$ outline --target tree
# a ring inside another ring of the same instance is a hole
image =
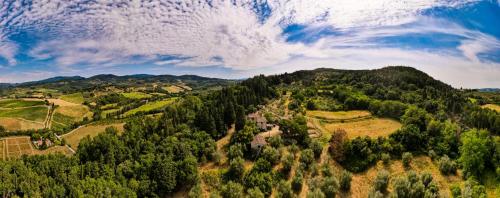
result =
[[[322,193],[321,189],[317,188],[317,189],[312,190],[314,191],[309,191],[308,195],[307,193],[307,198],[325,198],[325,196],[323,192]]]
[[[244,108],[240,105],[238,105],[236,106],[235,117],[235,131],[239,131],[243,129],[245,125],[245,112]]]
[[[154,172],[154,178],[157,183],[161,193],[163,194],[167,194],[172,192],[176,186],[177,185],[176,174],[176,166],[175,164],[170,157],[166,157],[166,158],[156,160],[154,169],[152,169]]]
[[[387,170],[383,170],[378,172],[376,178],[375,177],[374,187],[375,191],[386,192],[386,190],[388,185],[389,179],[389,172],[385,171]]]
[[[317,160],[320,157],[323,150],[323,148],[320,142],[319,142],[315,140],[311,141],[311,142],[309,147],[313,150],[314,154],[314,156]]]
[[[304,163],[307,167],[308,166],[314,161],[314,154],[312,150],[310,149],[306,149],[302,151],[300,157],[300,162]]]
[[[348,140],[346,131],[341,129],[337,129],[339,130],[334,131],[329,142],[329,151],[333,159],[337,161],[337,162],[341,162],[343,161],[345,156],[344,151],[345,150],[344,146],[345,144]]]
[[[291,154],[287,154],[283,156],[281,160],[282,167],[282,171],[287,174],[289,173],[294,163],[294,156]]]
[[[348,191],[349,191],[351,186],[352,174],[348,171],[344,170],[341,175],[340,178],[340,189],[347,192]]]
[[[339,185],[337,179],[334,177],[325,177],[322,184],[321,189],[327,198],[328,197],[335,197],[335,196],[338,191]]]
[[[250,144],[254,137],[254,135],[258,133],[259,131],[255,125],[249,123],[245,125],[245,126],[242,130],[235,132],[231,138],[231,144],[238,144],[238,143],[244,146],[246,146]]]
[[[0,126],[0,133],[2,133],[6,131],[5,127],[1,125]]]
[[[272,164],[272,165],[276,165],[279,161],[280,157],[280,154],[278,150],[272,147],[268,146],[266,146],[263,151],[261,155],[261,157],[262,157]]]
[[[293,178],[291,182],[292,189],[296,192],[300,192],[302,188],[303,182],[303,176],[301,172],[297,172]]]
[[[281,180],[278,184],[277,189],[277,197],[280,198],[293,198],[294,196],[293,191],[292,191],[290,183],[286,182],[285,180]]]
[[[413,156],[410,152],[407,152],[403,153],[402,157],[402,161],[403,165],[405,168],[409,168],[410,166],[411,161],[412,161]]]
[[[440,172],[445,175],[454,174],[456,173],[456,166],[455,162],[454,162],[446,155],[442,156],[438,162]]]
[[[237,157],[237,158],[231,160],[230,162],[230,166],[228,172],[230,179],[238,181],[242,178],[243,175],[245,170],[244,167],[244,161],[241,157]]]
[[[265,197],[263,193],[261,192],[259,188],[252,188],[247,190],[247,198],[263,198]]]
[[[241,184],[230,181],[227,184],[222,187],[221,192],[221,196],[224,198],[238,198],[243,197],[244,194],[243,187]]]
[[[461,138],[462,145],[460,148],[460,156],[459,161],[462,165],[465,177],[468,178],[472,176],[475,176],[480,179],[486,167],[486,164],[490,155],[491,147],[491,140],[488,135],[488,131],[482,130],[473,129],[464,133]]]

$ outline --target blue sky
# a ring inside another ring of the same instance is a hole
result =
[[[32,1],[0,0],[0,82],[22,82],[42,79],[55,76],[89,76],[105,73],[122,75],[143,73],[148,74],[192,74],[223,78],[242,78],[260,74],[271,74],[323,67],[349,69],[372,69],[392,65],[412,66],[456,87],[476,88],[483,87],[500,87],[500,0],[363,0],[278,0],[186,1],[178,0],[148,1],[64,0]]]

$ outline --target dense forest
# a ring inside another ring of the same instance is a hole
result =
[[[499,104],[497,95],[479,94],[475,91],[456,89],[431,77],[424,73],[409,67],[387,67],[382,69],[353,71],[347,70],[321,69],[268,76],[258,76],[236,83],[205,79],[206,82],[219,83],[224,88],[180,95],[179,99],[159,112],[160,116],[135,116],[128,119],[123,133],[119,134],[115,128],[110,128],[93,138],[87,137],[82,139],[74,156],[55,155],[23,156],[20,160],[0,161],[0,194],[4,197],[162,197],[172,196],[177,192],[186,192],[188,197],[202,197],[201,184],[200,166],[209,163],[222,163],[215,142],[227,135],[228,131],[234,130],[227,147],[227,164],[220,175],[207,178],[219,184],[209,197],[266,197],[272,195],[279,197],[295,197],[303,185],[303,174],[323,175],[309,182],[309,197],[333,197],[343,191],[349,191],[352,174],[364,171],[382,161],[401,159],[404,164],[409,163],[413,156],[422,155],[430,157],[438,163],[442,174],[456,174],[460,169],[466,186],[452,186],[450,190],[453,197],[486,197],[484,175],[494,175],[497,187],[500,183],[500,112],[480,107],[484,103]],[[318,167],[316,162],[323,153],[323,145],[317,140],[309,137],[305,115],[306,110],[326,110],[331,111],[366,110],[374,115],[401,121],[402,127],[387,137],[358,137],[349,139],[343,130],[335,131],[326,146],[327,154],[345,169],[340,175],[334,175],[329,167]],[[388,174],[381,171],[377,175],[369,197],[441,197],[436,183],[430,174],[411,172],[392,183],[392,195],[388,194]],[[272,101],[280,98],[291,92],[291,100],[287,107],[292,111],[290,116],[277,119],[272,123],[279,126],[284,135],[268,138],[269,145],[257,153],[251,147],[252,140],[260,131],[255,124],[247,119],[248,114],[258,111]],[[100,98],[97,105],[123,101],[124,106],[132,102],[111,94]],[[72,87],[68,82],[67,93],[88,87]],[[249,169],[245,168],[244,161],[253,161],[253,166]],[[290,152],[282,153],[279,149],[286,146]],[[74,78],[74,86],[84,79]],[[27,84],[23,86],[43,86],[35,84]],[[285,182],[287,177],[292,177],[291,182]]]

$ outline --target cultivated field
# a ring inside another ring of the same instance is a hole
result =
[[[346,131],[349,138],[368,136],[374,138],[382,136],[387,136],[394,132],[402,126],[399,122],[391,119],[381,118],[372,118],[353,122],[336,123],[326,124],[324,126],[330,133],[338,129],[342,129]]]
[[[60,129],[66,127],[68,127],[75,122],[82,121],[84,117],[92,117],[92,113],[87,106],[79,104],[73,103],[58,99],[53,100],[48,100],[53,103],[57,106],[54,111],[52,119],[51,128],[56,129]]]
[[[171,98],[164,100],[160,101],[156,101],[150,102],[135,109],[128,111],[123,115],[127,116],[132,115],[136,113],[141,111],[145,112],[157,109],[159,109],[166,106],[170,104],[176,100],[176,98]]]
[[[138,99],[149,98],[152,96],[150,95],[145,93],[139,92],[131,92],[129,93],[122,93],[123,96],[129,98],[134,99]]]
[[[65,101],[77,104],[82,104],[84,102],[84,98],[82,94],[83,93],[76,93],[72,94],[64,95],[60,96],[60,100],[61,99]]]
[[[367,117],[371,116],[371,113],[367,111],[361,111],[355,110],[353,111],[337,111],[333,112],[329,111],[307,111],[306,115],[310,117],[319,118],[317,119],[336,120],[346,120],[360,118]]]
[[[100,133],[104,132],[107,127],[115,127],[117,128],[119,132],[123,132],[124,128],[123,130],[124,123],[116,123],[114,124],[90,125],[80,127],[76,129],[69,133],[62,135],[62,139],[63,137],[65,139],[67,144],[71,146],[73,149],[77,149],[79,144],[80,140],[88,135],[91,137],[95,137],[96,136]]]
[[[15,159],[20,157],[24,154],[30,155],[34,154],[34,149],[31,144],[30,139],[30,137],[26,136],[20,136],[18,137],[12,137],[4,138],[0,140],[0,144],[2,149],[2,154],[1,156],[3,160]]]
[[[500,105],[492,104],[488,104],[484,105],[481,107],[491,109],[496,111],[499,112],[500,112]]]
[[[9,131],[23,130],[34,129],[40,129],[44,128],[44,126],[42,122],[38,122],[32,121],[27,120],[18,118],[11,118],[3,117],[1,118],[0,119],[0,125],[1,125],[7,129]]]
[[[48,111],[47,107],[43,106],[36,106],[32,107],[27,107],[12,109],[1,109],[0,112],[0,117],[14,118],[18,118],[39,122],[43,122],[45,119]]]
[[[40,106],[45,105],[45,102],[40,100],[21,100],[13,99],[9,99],[7,100],[0,100],[0,108],[16,108],[25,107]]]

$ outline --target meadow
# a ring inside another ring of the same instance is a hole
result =
[[[36,106],[34,107],[30,107],[15,109],[2,109],[0,112],[0,117],[17,118],[25,119],[27,120],[39,122],[43,122],[45,119],[48,111],[47,107],[41,106]]]
[[[392,119],[382,118],[372,118],[353,122],[336,123],[326,124],[324,126],[330,133],[338,129],[342,129],[346,131],[349,138],[361,137],[368,136],[373,138],[380,137],[385,137],[389,135],[394,132],[402,126],[399,122]]]
[[[499,112],[500,112],[500,105],[492,104],[488,104],[484,105],[481,107],[491,109],[496,111]]]
[[[84,102],[84,98],[82,93],[74,93],[72,94],[64,95],[60,96],[60,100],[61,99],[65,101],[77,104],[82,104]]]
[[[27,107],[36,106],[45,105],[45,102],[40,100],[25,100],[10,99],[6,100],[0,100],[0,108],[14,108]]]
[[[140,99],[149,98],[152,96],[146,93],[138,92],[130,92],[128,93],[122,93],[123,96],[127,98],[136,99]]]
[[[172,86],[167,86],[162,88],[170,93],[179,93],[184,91],[184,89],[180,87],[175,85],[170,85]]]
[[[44,126],[42,122],[38,122],[21,119],[17,118],[1,117],[0,118],[0,125],[2,125],[6,129],[9,131],[23,130],[36,129],[40,129],[44,128]]]
[[[107,124],[89,125],[83,126],[72,131],[72,132],[62,135],[62,138],[65,139],[67,144],[74,149],[77,149],[79,143],[81,139],[87,136],[94,137],[98,135],[100,133],[104,132],[107,127],[116,127],[120,133],[124,131],[123,127],[125,123],[116,123],[114,124]]]
[[[126,112],[124,115],[126,116],[133,115],[138,112],[145,112],[153,110],[162,108],[170,104],[176,100],[176,98],[169,98],[169,99],[158,101],[153,101],[139,107]]]

